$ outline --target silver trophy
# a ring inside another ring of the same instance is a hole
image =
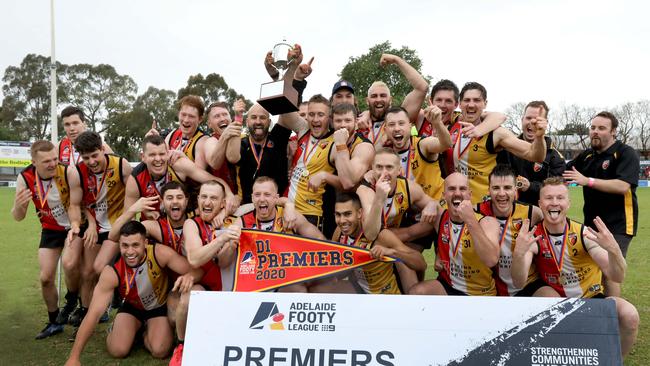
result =
[[[292,62],[295,62],[295,59],[288,59],[288,53],[293,47],[284,40],[276,44],[273,48],[272,55],[274,60],[273,65],[279,72],[279,80],[272,82],[262,84],[260,90],[260,98],[257,102],[265,108],[270,114],[275,115],[298,111],[298,93],[292,85],[292,77],[285,79],[285,74]]]

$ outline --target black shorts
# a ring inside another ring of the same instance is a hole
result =
[[[532,297],[535,292],[542,287],[547,286],[549,286],[540,278],[539,278],[534,281],[525,286],[525,287],[514,295],[514,297]]]
[[[458,290],[454,288],[443,279],[439,276],[437,279],[442,285],[446,292],[448,296],[468,296],[467,294]]]
[[[633,236],[625,234],[613,234],[614,237],[618,244],[620,248],[624,258],[626,258],[627,252],[632,239],[633,239]]]
[[[68,231],[60,231],[48,229],[42,229],[40,242],[39,249],[41,248],[52,249],[63,248],[66,240]]]
[[[109,232],[103,232],[98,234],[97,244],[102,245],[105,240],[108,240]]]
[[[412,244],[414,244],[422,248],[422,251],[431,249],[437,239],[437,233],[433,229],[431,233],[423,237],[418,238],[409,242]],[[419,222],[416,218],[417,214],[412,211],[408,211],[406,215],[402,221],[400,225],[401,228],[408,227]]]
[[[322,232],[323,230],[323,216],[311,215],[304,215],[305,218],[308,222],[317,227],[318,230]]]
[[[143,323],[152,318],[159,317],[167,317],[167,307],[168,306],[164,305],[155,309],[149,310],[143,310],[135,308],[134,306],[127,302],[124,302],[119,308],[117,313],[125,313],[133,315],[138,320]]]

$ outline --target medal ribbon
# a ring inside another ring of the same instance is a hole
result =
[[[465,147],[461,152],[461,138],[462,134],[460,128],[459,130],[454,147],[454,151],[457,155],[457,160],[459,160],[460,161],[462,156],[466,153],[474,138],[471,138],[467,145]]]
[[[449,227],[451,231],[451,239],[453,252],[453,256],[454,258],[457,254],[459,250],[460,246],[460,238],[462,235],[465,229],[465,223],[462,224],[460,228],[458,236],[456,238],[453,232],[454,224],[450,221],[452,220],[448,219],[449,225]],[[455,240],[455,245],[454,243]]]
[[[100,181],[98,185],[97,183],[97,179],[95,174],[91,172],[93,175],[94,180],[95,178],[96,188],[97,186],[96,192],[93,193],[93,197],[96,204],[97,202],[97,198],[99,194],[100,194],[106,179],[106,176],[108,171],[108,167],[109,166],[106,166],[103,173]],[[107,161],[107,165],[108,165],[108,159],[106,159]]]
[[[263,155],[265,146],[266,146],[266,137],[264,140],[261,146],[260,153],[258,154],[253,141],[251,137],[249,136],[248,138],[254,158],[257,164],[256,172],[256,174],[259,169],[260,168]]]
[[[134,287],[135,285],[136,270],[132,270],[132,275],[133,276],[129,277],[129,269],[127,265],[125,268],[125,282],[126,286],[125,297],[129,295],[130,289]]]
[[[407,156],[407,162],[406,166],[405,175],[404,175],[406,179],[410,179],[411,165],[411,163],[414,158],[415,150],[413,145],[412,138],[411,139],[409,148],[409,152]]]
[[[394,197],[391,197],[391,199],[390,203],[388,207],[388,210],[384,211],[384,210],[386,207],[385,203],[382,208],[382,214],[384,226],[384,228],[387,228],[388,227],[387,222],[391,212],[394,201]]]
[[[182,234],[181,236],[177,238],[177,236],[172,226],[171,225],[171,219],[167,215],[166,221],[169,232],[172,242],[173,249],[177,252],[179,252],[178,249],[180,242],[182,238]]]
[[[51,190],[52,184],[52,180],[49,181],[46,190],[43,186],[43,183],[41,178],[39,177],[38,173],[36,173],[37,187],[37,195],[39,199],[40,205],[40,209],[42,210],[45,206],[47,202],[47,197],[49,194]]]
[[[212,229],[212,226],[201,219],[200,224],[200,228],[202,232],[202,237],[205,238],[211,238],[206,240],[208,240],[208,242],[214,240],[216,237],[216,231]]]
[[[374,126],[374,122],[370,129],[370,133],[371,133],[373,138],[372,141],[373,144],[377,144],[376,143],[380,137],[383,132],[384,128],[384,124],[383,121],[376,135],[374,131],[375,130]]]
[[[559,261],[555,254],[554,243],[550,240],[548,232],[545,227],[543,227],[544,231],[544,238],[551,247],[551,252],[559,273],[561,272],[563,265],[564,256],[565,250],[564,251],[567,240],[568,234],[568,224],[565,223],[561,248],[560,256]]]
[[[316,142],[311,148],[312,149],[309,148],[311,141],[311,137],[313,136],[309,136],[307,140],[307,144],[306,148],[303,152],[303,164],[306,170],[307,164],[310,158],[314,151],[318,146],[321,140],[319,138]]]
[[[509,224],[511,220],[511,216],[510,216],[507,218],[502,231],[499,242],[499,246],[501,246],[505,238],[506,234],[506,232],[508,229]]]
[[[363,229],[361,229],[359,234],[354,240],[352,244],[348,244],[349,242],[349,236],[347,235],[341,236],[340,239],[342,240],[338,241],[343,244],[351,245],[352,246],[356,246],[360,239],[363,235],[364,234]]]

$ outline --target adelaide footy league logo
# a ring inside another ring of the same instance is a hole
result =
[[[517,231],[519,231],[521,229],[523,221],[522,219],[513,219],[512,224],[513,228]]]
[[[569,243],[572,245],[575,245],[577,242],[577,234],[575,233],[570,233],[568,236]]]
[[[251,329],[263,329],[268,325],[268,329],[275,330],[285,330],[284,323],[283,325],[284,315],[279,310],[276,303],[272,302],[262,302],[259,307],[249,327]]]

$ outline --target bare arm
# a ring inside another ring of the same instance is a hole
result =
[[[516,156],[529,161],[538,162],[543,162],[546,154],[546,144],[543,135],[540,137],[536,136],[532,144],[518,138],[511,132],[501,127],[494,132],[495,146],[500,146],[502,147]]]
[[[69,356],[68,362],[78,362],[85,346],[92,335],[100,317],[106,309],[113,296],[114,290],[118,285],[118,279],[114,270],[110,267],[106,266],[102,271],[97,284],[94,290],[89,308],[77,332],[74,343]]]
[[[303,215],[299,213],[296,213],[296,228],[299,235],[311,238],[326,240],[325,236],[319,231],[317,227],[307,221]]]
[[[575,182],[582,186],[589,186],[591,178],[592,182],[591,184],[591,188],[604,192],[614,194],[625,195],[630,190],[631,186],[628,182],[620,179],[599,179],[586,177],[582,174],[573,166],[570,170],[566,170],[563,174],[564,179]]]
[[[493,267],[498,263],[499,255],[499,243],[491,238],[498,239],[500,228],[498,223],[493,217],[484,217],[479,223],[475,217],[466,222],[469,231],[474,241],[476,252],[483,263],[489,267]]]
[[[140,197],[140,192],[138,188],[136,180],[133,176],[129,176],[126,183],[125,188],[124,208],[127,209],[137,202]],[[131,216],[131,218],[133,217],[135,216]]]
[[[511,273],[514,286],[518,288],[523,288],[526,284],[530,267],[534,257],[538,253],[537,240],[540,238],[534,236],[534,229],[529,228],[530,224],[529,220],[525,219],[515,242],[515,247],[513,251],[513,258],[511,268]]]
[[[31,191],[27,188],[24,180],[22,175],[18,175],[16,182],[16,188],[15,195],[14,204],[11,211],[13,218],[17,221],[21,221],[25,218],[27,209],[32,196]]]
[[[415,121],[428,91],[429,84],[420,73],[414,68],[401,58],[397,56],[388,54],[382,54],[380,61],[380,65],[383,66],[390,64],[395,64],[399,69],[402,74],[408,81],[413,88],[413,89],[405,98],[402,104],[402,107],[407,110],[410,120]]]
[[[335,149],[332,149],[333,158],[340,181],[343,190],[347,191],[353,189],[360,181],[365,173],[369,170],[375,151],[374,147],[368,143],[361,143],[356,146],[351,157],[346,145],[348,136],[348,131],[343,129],[334,132]]]
[[[116,219],[111,225],[111,229],[108,235],[108,239],[118,243],[120,229],[128,222],[134,218],[136,214],[140,213],[144,210],[153,210],[153,205],[158,201],[158,197],[142,197],[133,204],[125,208],[121,216]],[[158,227],[157,221],[147,220],[143,222],[147,230],[147,235],[154,237],[159,243],[161,240],[160,230],[149,230],[153,228],[152,222],[157,229]],[[159,235],[151,235],[156,233]],[[155,231],[153,234],[152,231]]]
[[[358,187],[357,192],[361,201],[363,209],[363,219],[362,226],[364,231],[364,235],[370,240],[375,240],[382,228],[382,221],[383,207],[387,197],[387,193],[390,187],[386,187],[378,188],[381,186],[388,185],[384,182],[377,184],[376,190],[377,188],[381,191],[377,192],[366,186],[362,185]]]
[[[206,161],[205,148],[206,141],[208,140],[208,136],[203,136],[196,142],[195,149],[196,153],[194,162],[200,169],[204,170],[208,167],[208,162]]]
[[[295,132],[298,136],[302,136],[308,129],[308,125],[306,121],[296,112],[290,112],[292,113],[281,114],[278,119],[278,124]]]
[[[70,220],[71,226],[70,232],[74,234],[78,234],[81,223],[81,203],[83,195],[83,191],[81,185],[79,173],[75,167],[68,168],[66,173],[70,192],[70,202],[68,210],[68,215]]]
[[[444,151],[452,146],[451,138],[448,130],[442,121],[442,111],[437,106],[433,105],[434,106],[427,107],[424,113],[429,121],[430,121],[436,132],[436,136],[431,136],[420,140],[418,147],[427,160],[434,160],[437,154]]]
[[[490,132],[495,130],[501,126],[505,122],[507,118],[505,114],[498,112],[484,112],[482,116],[482,122],[475,127],[474,132],[475,137],[479,137],[487,134]],[[474,137],[473,135],[469,137]]]
[[[607,228],[604,222],[598,217],[594,220],[597,230],[586,226],[583,232],[583,236],[588,253],[601,269],[607,278],[618,283],[622,283],[625,277],[627,265],[619,246],[611,233]]]
[[[397,237],[391,230],[384,229],[380,232],[378,237],[375,242],[375,246],[379,245],[389,250],[382,251],[381,255],[386,255],[396,257],[403,261],[408,267],[416,271],[423,271],[427,269],[427,264],[421,253],[408,247],[401,241]]]
[[[226,159],[229,163],[234,164],[233,161],[236,163],[240,160],[241,148],[241,132],[243,128],[241,124],[237,122],[233,122],[237,127],[238,133],[234,136],[227,139],[226,144],[227,142],[226,150],[225,155],[226,153]]]

